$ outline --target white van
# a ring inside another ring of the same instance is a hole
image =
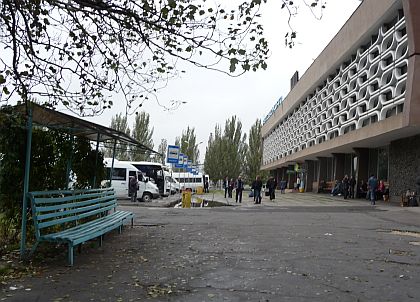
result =
[[[138,180],[139,189],[138,190],[137,196],[146,202],[150,202],[153,199],[159,197],[159,191],[156,185],[144,178],[142,173],[138,169],[132,165],[125,162],[117,161],[119,160],[114,159],[114,163],[112,179],[112,186],[115,190],[117,198],[125,199],[129,197],[128,191],[129,179],[130,176],[135,176]],[[106,175],[110,175],[112,163],[112,159],[107,157],[104,161],[107,170]],[[101,182],[101,186],[106,186],[107,182],[109,183],[109,179]]]
[[[183,190],[183,186],[173,177],[172,178],[171,172],[164,170],[165,180],[166,182],[165,187],[167,192],[171,191],[171,195],[178,193],[179,193]]]
[[[130,164],[137,168],[140,171],[147,177],[156,184],[158,188],[161,195],[166,197],[172,194],[170,187],[171,184],[166,177],[167,168],[160,163],[156,162],[136,161],[124,161]]]

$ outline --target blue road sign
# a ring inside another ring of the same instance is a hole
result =
[[[179,160],[179,157],[180,147],[175,145],[168,145],[167,156],[167,163],[177,164]]]

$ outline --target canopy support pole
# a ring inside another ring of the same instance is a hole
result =
[[[114,167],[114,163],[115,159],[116,147],[117,141],[115,138],[113,148],[112,162],[110,171],[109,180],[109,185],[111,188],[112,184],[112,179]]]
[[[98,131],[97,137],[96,148],[95,165],[95,170],[94,175],[92,188],[96,188],[97,169],[98,160],[99,144],[100,137],[100,133]]]
[[[27,126],[27,134],[26,147],[25,164],[24,185],[22,205],[22,223],[21,234],[20,251],[20,255],[22,259],[26,252],[26,236],[27,214],[27,201],[29,189],[29,178],[30,168],[31,154],[32,132],[32,109],[30,108],[28,109]]]
[[[74,137],[71,133],[70,136],[70,152],[68,160],[67,158],[66,175],[66,183],[65,185],[66,189],[71,189],[69,188],[70,178],[70,172],[72,167],[73,153],[74,148],[73,147],[74,141]]]

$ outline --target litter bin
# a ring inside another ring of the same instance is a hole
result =
[[[191,206],[191,191],[188,191],[186,190],[182,192],[182,207],[185,208],[190,208]]]

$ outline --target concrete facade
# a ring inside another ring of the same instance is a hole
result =
[[[341,179],[347,174],[366,181],[370,174],[375,174],[389,183],[391,195],[396,197],[409,188],[414,188],[414,180],[417,172],[410,173],[405,177],[401,177],[408,158],[415,159],[420,150],[420,139],[411,139],[420,133],[420,84],[420,53],[420,1],[412,0],[364,0],[356,11],[305,73],[276,110],[262,127],[263,147],[262,169],[269,170],[279,178],[284,177],[272,172],[296,163],[308,168],[301,170],[302,177],[307,180],[306,191],[317,191],[320,182]],[[400,156],[404,138],[411,142],[404,151],[405,156]]]

